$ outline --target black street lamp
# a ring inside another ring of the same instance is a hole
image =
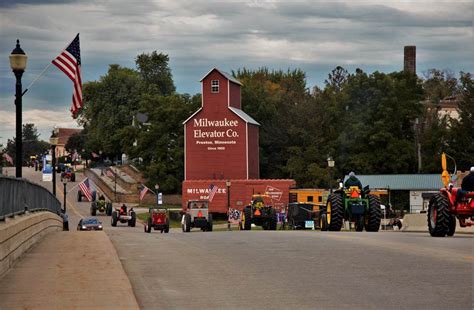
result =
[[[59,138],[57,137],[51,136],[49,140],[50,141],[52,157],[52,192],[55,197],[56,195],[56,147],[59,141]]]
[[[335,162],[331,156],[328,156],[327,160],[329,169],[330,169],[330,193],[334,192],[333,191],[332,183],[333,175],[333,169],[335,165]]]
[[[227,200],[228,218],[228,231],[231,231],[230,218],[230,193],[231,181],[229,180],[226,181],[227,193]]]
[[[16,177],[21,179],[22,175],[22,94],[22,86],[21,79],[24,72],[26,68],[27,62],[27,56],[20,46],[19,40],[17,40],[16,48],[14,49],[9,57],[10,61],[11,68],[16,78],[16,91],[15,95],[16,115]]]

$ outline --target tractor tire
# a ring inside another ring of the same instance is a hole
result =
[[[362,232],[364,227],[364,224],[365,220],[363,215],[359,215],[356,219],[355,224],[355,228],[356,232]]]
[[[244,207],[244,218],[243,229],[246,230],[251,230],[252,214],[251,208],[250,207],[246,207],[245,209]]]
[[[72,174],[71,177],[71,181],[74,182],[75,182],[76,176],[75,178],[75,174]]]
[[[111,226],[115,227],[117,226],[118,216],[117,211],[115,211],[112,213],[111,220]]]
[[[136,225],[136,214],[135,212],[131,212],[131,220],[129,220],[129,223],[131,227],[135,227]]]
[[[344,211],[344,206],[341,194],[331,194],[328,198],[326,209],[327,211],[326,215],[327,217],[327,225],[329,231],[340,231],[342,227],[343,223]]]
[[[167,218],[165,227],[164,231],[165,233],[169,233],[169,221]]]
[[[146,229],[147,227],[146,231],[147,233],[151,233],[152,225],[152,219],[150,218],[148,218],[147,224]]]
[[[320,227],[321,231],[327,231],[328,229],[327,219],[327,215],[324,213],[323,213],[320,218]]]
[[[454,215],[450,215],[449,218],[449,224],[448,229],[447,236],[451,236],[450,237],[454,235],[456,228],[456,217]]]
[[[268,230],[274,230],[274,232],[277,228],[277,226],[278,220],[276,210],[272,208],[270,211],[271,216],[269,220],[268,219],[268,224],[267,226]]]
[[[77,201],[80,202],[82,201],[82,193],[79,189],[77,195]]]
[[[212,214],[209,213],[208,216],[207,230],[206,231],[212,232],[213,230],[213,221]]]
[[[97,206],[95,202],[94,201],[91,205],[90,210],[91,216],[96,216],[97,210]]]
[[[439,193],[431,198],[429,203],[428,212],[428,224],[429,232],[432,237],[444,237],[448,233],[449,229],[449,216],[450,218],[449,209],[449,203],[447,197]]]
[[[183,232],[190,232],[191,228],[191,218],[190,214],[185,214],[184,217],[184,221]]]
[[[366,222],[366,231],[369,232],[378,232],[379,230],[382,217],[382,211],[380,205],[380,198],[377,196],[368,194],[367,196],[369,203],[368,213],[366,217],[367,221]]]
[[[111,216],[112,214],[112,203],[107,203],[106,206],[106,214],[107,216]]]

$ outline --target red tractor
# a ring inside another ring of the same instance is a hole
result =
[[[150,208],[149,211],[149,217],[145,225],[144,226],[144,230],[146,233],[150,233],[152,229],[161,231],[161,233],[169,233],[169,214],[167,209],[163,208]]]
[[[451,178],[447,170],[446,155],[444,152],[442,155],[442,166],[443,170],[442,177],[443,183],[445,187],[440,190],[440,193],[435,194],[430,200],[428,211],[428,227],[431,236],[436,237],[453,236],[456,228],[456,218],[458,219],[461,227],[466,227],[474,225],[474,192],[469,192],[460,194],[461,188],[456,188],[450,183]]]

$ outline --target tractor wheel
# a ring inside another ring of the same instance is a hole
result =
[[[362,232],[364,227],[364,224],[365,220],[363,215],[359,215],[356,219],[355,228],[356,232]]]
[[[455,232],[456,228],[456,217],[454,215],[450,215],[449,218],[449,225],[448,229],[447,236],[453,236]]]
[[[82,193],[79,189],[77,195],[77,201],[80,202],[82,201]]]
[[[167,218],[164,231],[165,233],[169,233],[169,221]]]
[[[212,214],[209,213],[208,216],[207,230],[206,231],[212,232],[213,230],[213,221]]]
[[[115,211],[112,213],[111,222],[111,226],[116,227],[117,225],[118,216],[117,211]]]
[[[151,233],[152,225],[152,219],[150,218],[148,218],[147,224],[146,228],[147,226],[147,231],[145,232],[150,233]]]
[[[245,207],[243,211],[243,229],[246,230],[251,230],[251,221],[252,215],[251,208],[249,207]]]
[[[75,174],[72,174],[71,179],[72,182],[76,182],[75,181],[76,177],[75,179]]]
[[[135,212],[131,212],[131,220],[129,220],[129,223],[131,227],[135,227],[136,225],[136,214]]]
[[[327,217],[326,213],[323,213],[320,217],[320,227],[321,231],[326,231],[328,230]]]
[[[340,231],[343,225],[344,207],[342,197],[340,194],[331,194],[328,198],[326,209],[327,226],[329,231]]]
[[[369,203],[368,213],[366,217],[366,231],[369,232],[378,232],[379,230],[382,217],[382,211],[380,205],[380,198],[377,196],[368,194],[367,196]]]
[[[112,212],[112,205],[111,203],[107,203],[106,206],[106,214],[107,216],[111,216]]]
[[[184,217],[184,222],[183,231],[186,232],[190,232],[191,228],[191,218],[190,214],[185,214]]]
[[[289,229],[292,230],[296,230],[296,226],[294,220],[295,219],[290,219],[289,222]]]
[[[431,236],[436,237],[444,237],[448,233],[449,229],[449,216],[450,218],[449,209],[449,205],[447,197],[439,193],[434,195],[430,200],[428,211],[428,225],[429,231]]]
[[[95,202],[94,201],[91,205],[90,209],[91,215],[92,216],[96,216],[97,208],[97,206]]]
[[[272,208],[270,211],[270,215],[271,214],[269,221],[268,219],[268,227],[267,225],[268,230],[276,230],[277,228],[277,224],[278,220],[276,210]]]

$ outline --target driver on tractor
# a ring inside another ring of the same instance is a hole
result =
[[[105,198],[103,194],[101,193],[98,199],[100,201],[105,201]]]
[[[470,173],[462,179],[461,190],[458,190],[456,200],[458,201],[462,200],[463,197],[470,192],[474,192],[474,167],[473,165],[470,169]]]
[[[120,214],[125,215],[127,214],[127,207],[124,203],[120,208]]]
[[[349,178],[345,181],[344,186],[347,188],[354,187],[352,186],[356,186],[360,189],[358,190],[362,190],[362,185],[360,181],[356,176],[354,172],[351,171],[349,174]]]

